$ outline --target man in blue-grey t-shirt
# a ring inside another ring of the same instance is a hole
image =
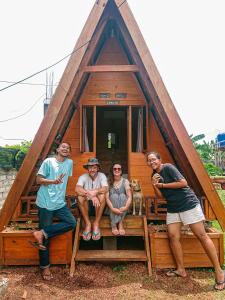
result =
[[[36,203],[38,207],[39,223],[39,229],[41,230],[34,231],[33,235],[36,241],[31,244],[39,249],[40,267],[42,270],[42,278],[49,281],[52,277],[50,270],[49,257],[49,240],[50,238],[68,231],[74,229],[76,225],[76,220],[67,206],[65,200],[66,189],[69,176],[72,176],[73,161],[68,158],[71,149],[69,143],[63,142],[57,147],[57,155],[54,157],[46,158],[43,162],[37,173],[37,183],[40,184],[40,189],[38,190]],[[53,219],[55,217],[61,221],[59,223],[53,224]]]

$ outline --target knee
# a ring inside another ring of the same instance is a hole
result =
[[[106,199],[105,194],[100,194],[99,196],[98,194],[98,198],[100,202],[101,203],[105,203],[106,201]]]
[[[209,240],[210,239],[207,234],[206,232],[198,232],[200,233],[195,233],[196,236],[200,241],[205,242]]]
[[[80,196],[78,196],[78,204],[81,204],[82,205],[86,199],[86,197]]]
[[[170,241],[171,242],[175,242],[180,241],[180,234],[173,233],[169,233],[168,231],[168,237]]]

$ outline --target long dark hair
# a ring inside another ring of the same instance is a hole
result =
[[[123,173],[123,168],[121,163],[119,162],[114,162],[110,168],[109,176],[108,177],[108,181],[110,189],[112,186],[113,188],[114,178],[113,169],[115,165],[120,165],[121,167],[121,177]]]

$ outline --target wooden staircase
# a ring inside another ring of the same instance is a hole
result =
[[[124,262],[127,261],[143,261],[147,263],[147,267],[149,276],[152,276],[152,271],[150,254],[149,239],[148,233],[146,216],[132,216],[128,215],[124,220],[124,227],[126,231],[126,236],[139,236],[143,237],[145,246],[144,250],[79,250],[80,241],[82,234],[81,218],[77,219],[77,224],[75,233],[73,250],[71,262],[70,272],[70,276],[73,277],[75,270],[76,262],[83,261],[113,261],[111,262],[120,261]],[[103,216],[100,223],[101,235],[103,237],[114,237],[111,231],[110,221],[108,217]]]

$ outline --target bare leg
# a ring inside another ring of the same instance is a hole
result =
[[[99,230],[99,226],[100,220],[102,216],[104,208],[105,208],[105,204],[106,200],[105,201],[105,196],[106,195],[102,194],[98,196],[98,198],[100,202],[100,206],[95,208],[96,217],[94,222],[93,225],[93,231],[98,232]]]
[[[125,230],[123,224],[123,220],[121,220],[118,225],[119,233],[121,235],[125,235]]]
[[[85,222],[85,227],[84,231],[87,232],[91,231],[91,222],[89,217],[88,206],[88,202],[86,198],[81,196],[78,196],[78,200],[79,208],[82,214],[83,218]]]
[[[175,223],[171,224],[168,224],[168,233],[170,244],[171,249],[177,266],[176,273],[181,276],[184,277],[188,276],[187,275],[184,266],[183,257],[183,253],[180,241],[181,231],[181,227],[182,223]]]
[[[212,241],[207,234],[205,230],[203,222],[197,222],[199,223],[191,224],[189,225],[192,231],[201,243],[205,251],[212,263],[214,267],[215,271],[215,275],[216,281],[220,282],[224,281],[224,273],[220,266],[220,265],[217,254],[216,249]],[[225,283],[224,283],[219,286],[218,285],[218,289],[223,289],[225,284]]]

